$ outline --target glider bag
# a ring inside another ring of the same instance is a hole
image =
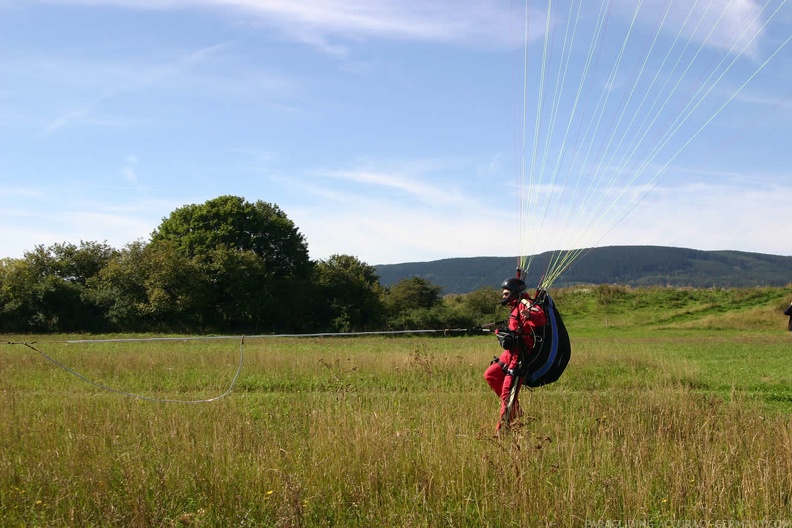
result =
[[[570,339],[560,314],[549,294],[544,293],[541,300],[542,305],[547,317],[547,323],[537,335],[537,343],[527,368],[528,371],[523,384],[530,387],[537,387],[557,381],[565,369],[569,361],[571,353]]]

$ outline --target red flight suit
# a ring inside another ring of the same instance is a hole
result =
[[[531,304],[531,299],[527,294],[523,294],[520,298],[510,303],[512,310],[508,322],[508,330],[517,331],[521,333],[529,355],[533,351],[534,341],[534,333],[546,324],[546,315],[541,306]],[[510,391],[514,377],[507,374],[506,369],[515,369],[519,360],[519,348],[514,350],[505,350],[499,358],[499,362],[495,362],[484,372],[484,378],[491,388],[501,398],[500,420],[497,427],[498,430],[504,420]]]

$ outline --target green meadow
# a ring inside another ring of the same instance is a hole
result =
[[[602,526],[619,521],[665,526],[691,521],[792,524],[792,336],[781,313],[791,298],[781,289],[676,295],[675,290],[609,291],[594,293],[578,290],[562,291],[555,297],[572,336],[573,358],[559,382],[520,394],[525,414],[506,435],[494,436],[499,403],[481,376],[499,347],[493,336],[278,338],[178,339],[165,341],[65,342],[71,340],[145,336],[3,336],[0,346],[0,518],[3,526],[168,526],[359,527]],[[207,400],[223,394],[233,382],[241,358],[243,367],[227,397],[204,403],[165,402],[156,400]]]

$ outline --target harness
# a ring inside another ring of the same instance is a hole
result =
[[[494,364],[496,363],[500,366],[504,373],[508,375],[513,376],[515,375],[515,371],[511,369],[508,368],[508,365],[503,362],[496,356],[495,356],[491,362],[490,364]]]
[[[500,360],[498,356],[493,357],[491,365],[497,363],[506,375],[515,377],[526,376],[529,363],[528,359],[539,344],[542,339],[531,327],[531,335],[533,344],[530,348],[527,346],[523,332],[524,326],[524,318],[518,306],[510,316],[510,319],[515,319],[517,330],[510,330],[506,328],[499,330],[498,339],[502,347],[510,352],[518,354],[518,361],[515,369],[509,369],[507,364]],[[520,303],[526,305],[529,311],[535,303],[527,299],[522,299]]]

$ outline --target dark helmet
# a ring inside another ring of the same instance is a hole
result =
[[[509,295],[501,300],[501,305],[505,305],[517,299],[520,295],[527,287],[526,283],[520,279],[515,277],[511,277],[503,281],[501,288],[510,292]]]

